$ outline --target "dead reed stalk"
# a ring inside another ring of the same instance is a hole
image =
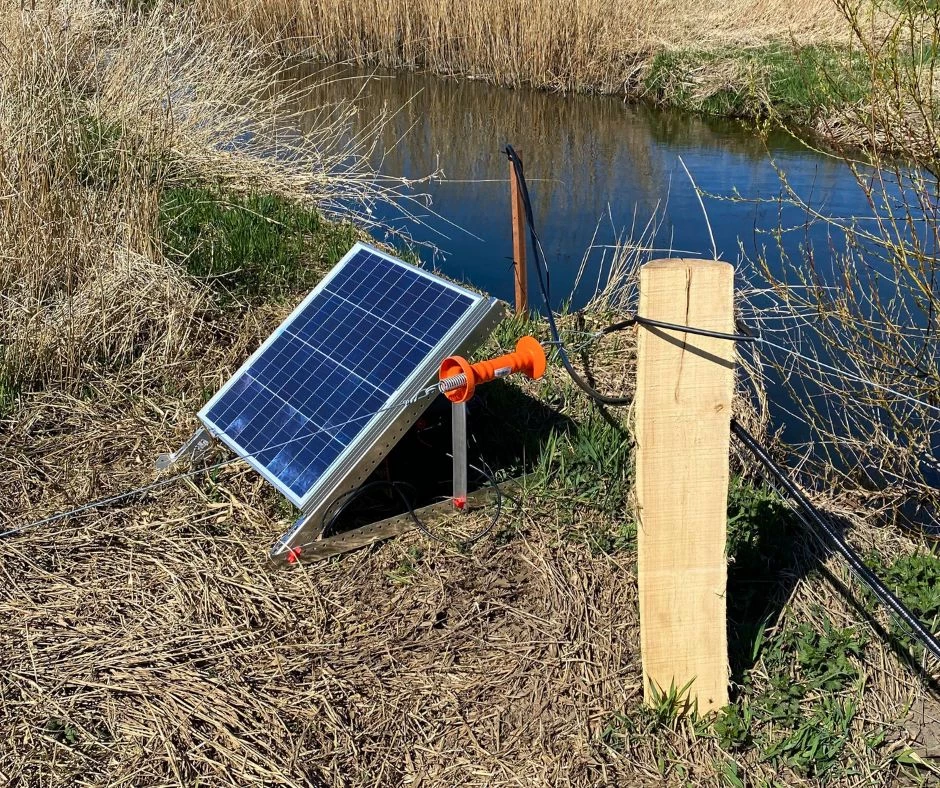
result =
[[[203,0],[198,5],[212,17],[239,20],[253,39],[283,52],[332,61],[375,64],[391,67],[424,68],[443,74],[459,74],[510,86],[529,85],[553,90],[632,93],[656,52],[666,49],[715,49],[756,45],[772,40],[796,40],[806,43],[830,42],[845,35],[845,23],[832,4],[815,0],[796,3],[773,0],[737,0],[733,2],[677,3],[672,0],[569,0],[522,3],[518,0],[488,0],[482,4],[457,0],[442,2],[402,0],[335,3],[312,0],[285,2],[278,0]]]

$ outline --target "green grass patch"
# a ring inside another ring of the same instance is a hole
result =
[[[868,68],[861,55],[839,47],[823,46],[796,48],[778,43],[755,48],[721,52],[696,50],[664,51],[656,55],[644,81],[645,92],[659,101],[688,110],[723,116],[761,118],[774,115],[787,122],[808,122],[821,110],[858,100],[869,92]]]
[[[781,767],[788,767],[801,776],[826,779],[851,773],[851,764],[846,758],[846,747],[851,737],[851,726],[858,711],[864,679],[853,661],[863,655],[866,639],[854,628],[838,628],[821,608],[817,613],[818,628],[804,622],[786,629],[764,644],[760,668],[746,678],[743,692],[738,701],[723,709],[715,720],[711,730],[724,749],[732,753],[756,749],[762,759]],[[884,737],[871,736],[872,747],[879,746]]]
[[[605,419],[595,411],[590,411],[583,421],[566,430],[551,433],[544,442],[536,473],[537,477],[548,488],[561,493],[571,502],[610,514],[621,511],[627,503],[632,474],[632,440],[622,427]]]
[[[754,776],[744,764],[770,763],[780,776],[779,785],[792,784],[793,773],[821,784],[858,774],[849,746],[865,680],[855,661],[864,656],[866,641],[855,628],[841,628],[834,625],[822,609],[816,612],[816,627],[804,622],[784,628],[765,644],[760,667],[748,675],[738,700],[711,716],[699,717],[694,707],[688,717],[697,737],[713,737],[724,752],[716,761],[715,770],[728,785],[772,784],[752,781]],[[627,753],[643,742],[653,742],[660,774],[674,774],[675,764],[684,760],[675,753],[675,741],[665,734],[679,727],[679,714],[687,711],[686,688],[671,688],[654,692],[652,705],[639,704],[610,716],[599,738],[610,749]],[[885,730],[869,726],[859,740],[852,742],[853,747],[882,748],[886,739]]]
[[[566,539],[587,544],[594,553],[612,553],[635,544],[636,526],[628,504],[632,484],[632,439],[620,425],[603,417],[598,411],[590,410],[581,422],[574,422],[552,431],[542,440],[539,458],[534,469],[535,486],[557,507],[558,522],[565,529]]]
[[[771,490],[734,476],[729,483],[727,552],[729,559],[728,583],[729,651],[733,678],[737,681],[757,660],[768,621],[779,613],[782,598],[786,597],[795,578],[799,576],[795,546],[798,542],[798,527],[789,507]]]
[[[76,174],[79,183],[87,188],[99,190],[112,189],[117,186],[121,175],[122,146],[125,142],[120,127],[116,124],[103,122],[98,118],[90,116],[82,116],[75,128],[73,140]]]
[[[921,550],[913,554],[900,556],[888,564],[878,555],[870,556],[868,563],[885,584],[931,632],[936,631],[940,617],[940,559],[933,550]],[[891,630],[897,644],[919,661],[923,653],[923,647],[900,620],[892,615]],[[878,603],[870,592],[866,592],[871,608],[877,607]]]
[[[262,195],[238,195],[204,188],[174,188],[166,191],[162,199],[160,212],[164,254],[170,259],[183,264],[190,273],[211,283],[224,301],[237,300],[255,303],[279,300],[311,289],[362,235],[353,225],[327,222],[313,209],[274,196]]]
[[[841,764],[843,752],[850,736],[850,726],[858,709],[862,678],[851,657],[861,657],[865,641],[855,629],[842,629],[833,625],[820,609],[821,632],[806,622],[786,631],[781,637],[770,644],[763,658],[770,685],[752,701],[754,719],[765,725],[768,730],[761,737],[764,757],[784,763],[801,775],[822,777]]]

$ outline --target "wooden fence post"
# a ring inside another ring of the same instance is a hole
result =
[[[689,686],[688,702],[704,713],[727,705],[729,676],[725,593],[727,576],[726,545],[730,426],[734,378],[735,342],[641,325],[638,330],[637,386],[635,403],[636,475],[640,632],[645,701],[652,703],[656,691]],[[641,269],[639,315],[666,322],[733,334],[733,266],[715,261],[684,259],[652,261]]]
[[[510,159],[509,165],[510,194],[512,225],[515,292],[515,307],[517,315],[528,315],[527,278],[526,246],[525,235],[525,215],[521,192],[512,161]]]

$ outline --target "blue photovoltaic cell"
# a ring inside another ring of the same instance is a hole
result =
[[[424,272],[359,244],[323,283],[207,405],[201,415],[215,433],[243,455],[299,504],[317,481],[366,427],[373,415],[397,401],[392,397],[456,324],[462,320],[478,298]]]

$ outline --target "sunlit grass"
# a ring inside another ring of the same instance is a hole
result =
[[[269,302],[307,291],[362,237],[362,231],[352,225],[328,222],[315,210],[272,195],[238,195],[210,189],[189,187],[168,189],[161,202],[161,222],[164,253],[168,259],[178,262],[191,274],[220,292],[225,300],[233,297],[243,301]]]

